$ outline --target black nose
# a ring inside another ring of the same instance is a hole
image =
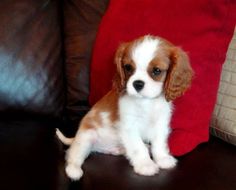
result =
[[[143,89],[145,83],[144,82],[140,80],[137,80],[133,82],[133,85],[136,91],[138,92]]]

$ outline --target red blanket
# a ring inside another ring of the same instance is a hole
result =
[[[200,143],[208,141],[209,135],[209,122],[216,98],[220,75],[222,65],[224,61],[228,44],[232,36],[234,27],[236,23],[236,1],[230,0],[199,0],[195,1],[183,0],[111,0],[108,10],[102,20],[97,37],[94,49],[91,70],[91,88],[90,101],[92,105],[110,89],[115,68],[113,61],[114,52],[120,42],[131,40],[142,35],[149,34],[157,35],[165,38],[177,45],[181,47],[188,52],[195,74],[191,89],[187,91],[185,95],[174,102],[175,108],[171,126],[173,131],[169,139],[170,150],[175,155],[182,155],[190,151]]]

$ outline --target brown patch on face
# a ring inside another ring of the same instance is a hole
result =
[[[131,58],[130,53],[132,46],[132,42],[128,43],[122,43],[118,48],[115,54],[114,62],[115,62],[117,68],[117,72],[113,80],[113,86],[118,92],[122,92],[125,89],[127,81],[134,72],[136,68],[135,64]]]
[[[164,88],[165,96],[167,101],[171,101],[182,95],[189,87],[191,83],[193,75],[193,71],[190,64],[188,56],[181,48],[176,47],[165,39],[159,38],[161,42],[156,53],[156,57],[153,59],[149,65],[148,70],[149,75],[153,80],[158,81],[163,81],[164,83]]]
[[[163,82],[165,79],[169,65],[169,60],[165,60],[161,59],[158,57],[157,57],[153,59],[150,63],[148,67],[147,71],[150,77],[155,81]]]
[[[166,43],[166,41],[159,39],[162,42],[158,45],[158,49],[157,50],[156,55],[150,63],[148,67],[147,71],[150,77],[155,81],[157,81],[164,82],[167,74],[167,71],[170,65],[170,55],[169,51],[170,47],[170,44]]]
[[[124,73],[125,77],[125,81],[127,82],[131,75],[135,72],[136,66],[132,59],[130,57],[128,49],[127,51],[124,55],[124,57],[122,61],[122,66]]]

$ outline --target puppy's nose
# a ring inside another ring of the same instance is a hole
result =
[[[140,80],[137,80],[133,82],[133,85],[136,91],[138,92],[142,90],[144,86],[145,83],[144,82]]]

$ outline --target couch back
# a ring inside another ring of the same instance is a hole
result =
[[[89,88],[90,70],[91,56],[96,35],[100,21],[105,12],[109,2],[109,0],[66,0],[63,5],[64,15],[64,26],[65,48],[65,62],[66,70],[67,90],[66,117],[67,125],[70,129],[74,128],[76,131],[78,123],[85,113],[89,110],[89,106],[88,99],[90,90]]]
[[[11,112],[17,115],[24,113],[37,114],[43,115],[58,116],[62,113],[65,100],[64,85],[65,81],[63,71],[61,23],[60,14],[59,1],[55,0],[47,1],[49,0],[10,0],[0,2],[0,114]]]
[[[89,109],[88,99],[89,93],[89,70],[93,45],[99,23],[107,7],[109,0],[99,0],[101,1],[92,0],[23,0],[0,1],[0,117],[8,116],[13,117],[17,116],[38,115],[63,118],[71,134],[77,129],[78,123],[82,117]]]

